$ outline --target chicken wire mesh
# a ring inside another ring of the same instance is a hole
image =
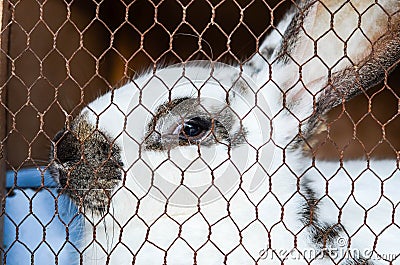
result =
[[[2,28],[2,40],[9,38],[8,47],[1,50],[9,69],[1,87],[1,102],[7,124],[2,142],[2,160],[8,170],[2,216],[6,223],[4,234],[5,244],[1,249],[3,264],[395,264],[399,263],[398,170],[398,97],[399,71],[395,69],[399,53],[399,4],[395,1],[174,1],[5,1],[6,18]]]

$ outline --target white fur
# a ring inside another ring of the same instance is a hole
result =
[[[223,174],[236,162],[242,161],[244,153],[248,162],[230,172],[229,178],[238,178],[227,191],[210,201],[201,201],[199,205],[179,205],[161,200],[153,186],[158,175],[179,186],[182,170],[190,168],[190,163],[199,157],[197,145],[179,147],[171,151],[170,156],[162,151],[144,151],[139,161],[139,143],[144,138],[147,124],[159,105],[171,99],[196,95],[200,90],[200,98],[213,98],[206,107],[211,109],[221,107],[214,102],[224,102],[227,93],[231,93],[230,86],[222,87],[212,80],[202,83],[191,83],[191,79],[201,80],[210,75],[226,84],[232,84],[232,69],[226,66],[216,65],[213,74],[201,64],[192,64],[157,70],[154,74],[148,73],[97,99],[82,111],[90,117],[90,122],[109,134],[122,149],[125,172],[124,183],[115,189],[110,212],[105,216],[86,216],[85,237],[81,247],[84,251],[84,264],[105,264],[108,256],[112,265],[131,264],[134,258],[137,264],[202,264],[270,264],[282,264],[279,259],[260,259],[261,251],[268,248],[289,251],[296,247],[300,252],[313,247],[309,232],[301,221],[298,214],[306,200],[299,192],[306,179],[320,201],[320,220],[334,224],[340,222],[352,239],[350,247],[356,249],[369,249],[385,255],[399,251],[400,241],[399,216],[397,208],[400,198],[396,188],[400,186],[400,177],[395,161],[372,162],[371,170],[361,171],[367,167],[364,161],[346,162],[342,168],[335,162],[318,162],[313,168],[312,160],[290,145],[299,132],[299,122],[306,119],[312,112],[313,95],[319,92],[320,87],[310,85],[308,93],[299,82],[298,65],[292,62],[285,64],[272,64],[275,54],[270,58],[264,58],[258,53],[243,70],[254,79],[258,100],[265,100],[270,110],[262,124],[272,123],[271,138],[265,139],[260,134],[259,110],[247,106],[245,102],[256,102],[253,92],[236,97],[230,105],[248,130],[248,138],[254,148],[246,145],[236,146],[228,153],[227,147],[221,144],[201,148],[201,152],[218,154],[200,163],[209,164],[209,168],[184,174],[184,183],[189,186],[211,185],[213,173],[216,179],[227,177]],[[321,62],[340,70],[349,65],[349,60],[358,60],[370,50],[358,48],[366,45],[358,33],[351,35],[358,19],[348,1],[338,14],[334,30],[343,39],[349,38],[348,59],[342,62],[343,50],[338,47],[338,36],[331,32],[326,35],[321,34],[329,29],[329,13],[320,5],[315,5],[304,22],[304,28],[312,37],[319,38],[318,57],[309,61],[314,55],[311,41],[301,33],[298,46],[291,56],[299,64],[303,64],[303,79],[306,85],[320,78],[326,81],[327,69]],[[280,45],[285,30],[294,16],[288,14],[278,28],[266,40],[260,49]],[[362,19],[364,33],[374,35],[374,18],[383,19],[378,6],[373,6]],[[290,87],[294,87],[287,94],[299,100],[292,109],[282,109],[282,94]],[[326,1],[327,7],[333,12],[346,1]],[[365,11],[367,7],[375,2],[371,0],[355,4],[359,12]],[[397,0],[378,1],[391,11]],[[308,264],[304,259],[289,259],[284,264]],[[316,260],[311,264],[334,264],[326,260]],[[265,168],[262,162],[271,160],[270,165]],[[368,210],[365,224],[363,207]],[[261,155],[257,163],[256,154],[258,149]],[[160,190],[171,195],[161,184]],[[375,234],[378,239],[376,248],[374,244]],[[375,264],[390,264],[382,260]],[[252,186],[257,178],[258,187]],[[188,203],[194,197],[189,194]],[[272,76],[268,75],[272,66]],[[339,221],[339,208],[342,213]],[[184,74],[187,79],[181,79]]]

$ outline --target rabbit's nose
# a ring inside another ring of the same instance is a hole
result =
[[[79,161],[81,157],[80,146],[80,142],[74,135],[74,134],[64,129],[58,132],[53,139],[52,154],[57,162],[63,164],[67,162],[75,162]]]

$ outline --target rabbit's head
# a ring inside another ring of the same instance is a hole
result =
[[[118,196],[117,187],[131,191],[139,198],[148,194],[158,201],[167,201],[171,205],[187,207],[213,202],[223,194],[229,192],[243,180],[243,186],[254,191],[263,181],[273,156],[273,149],[270,112],[267,101],[261,94],[257,96],[257,87],[249,76],[233,67],[218,63],[191,62],[186,64],[156,70],[155,73],[149,73],[98,99],[87,106],[78,117],[69,124],[69,128],[58,133],[55,139],[53,174],[64,189],[77,203],[94,210],[102,210],[108,206],[112,196]],[[262,167],[256,165],[262,162]]]
[[[125,85],[108,93],[91,103],[63,130],[55,138],[51,156],[54,164],[52,168],[53,176],[61,185],[61,190],[68,193],[77,204],[94,211],[107,209],[112,201],[128,194],[134,200],[140,200],[148,196],[157,201],[177,206],[197,206],[209,203],[221,198],[227,198],[240,189],[258,202],[267,191],[279,187],[273,194],[290,194],[296,190],[296,178],[292,176],[273,178],[283,165],[296,171],[307,165],[302,156],[305,140],[314,133],[323,119],[322,115],[331,109],[381,81],[399,59],[400,46],[398,14],[399,4],[397,0],[375,1],[360,1],[356,4],[345,1],[297,1],[292,10],[264,41],[258,52],[241,67],[214,63],[192,62],[160,69],[144,74]]]

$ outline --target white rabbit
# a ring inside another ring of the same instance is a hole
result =
[[[80,247],[82,264],[340,264],[400,264],[400,218],[398,209],[400,180],[396,161],[355,161],[343,163],[315,161],[306,154],[307,139],[324,124],[323,115],[331,109],[383,80],[400,58],[400,2],[396,0],[366,0],[356,1],[334,0],[312,1],[297,1],[292,9],[264,41],[258,52],[243,66],[229,66],[217,63],[191,62],[148,72],[92,102],[62,131],[55,137],[51,156],[53,177],[60,183],[60,192],[68,194],[76,203],[85,217],[84,238]]]

